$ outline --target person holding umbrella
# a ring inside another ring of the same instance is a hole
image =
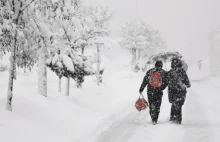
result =
[[[168,89],[168,93],[169,101],[172,105],[171,106],[170,121],[174,122],[178,124],[181,124],[182,120],[182,107],[184,104],[186,97],[187,90],[185,89],[191,87],[191,85],[185,70],[182,67],[183,63],[182,62],[179,58],[173,58],[171,62],[171,70],[167,72]]]
[[[167,85],[164,83],[166,82],[165,80],[166,72],[162,69],[163,65],[163,63],[161,60],[157,60],[155,64],[155,67],[147,71],[147,72],[140,87],[139,92],[141,95],[143,91],[146,86],[147,86],[147,93],[149,105],[151,120],[152,118],[152,122],[155,126],[157,124],[158,118],[160,111],[161,102],[162,102],[163,91],[166,87]]]

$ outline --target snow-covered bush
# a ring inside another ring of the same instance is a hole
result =
[[[81,87],[83,82],[84,82],[84,77],[89,75],[93,75],[95,74],[95,70],[93,69],[90,61],[84,56],[71,51],[70,49],[61,54],[59,50],[52,54],[51,58],[48,59],[47,62],[48,67],[53,71],[60,77],[61,76],[68,77],[66,78],[70,77],[76,81],[77,83],[77,87]]]

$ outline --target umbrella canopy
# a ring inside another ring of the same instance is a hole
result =
[[[176,52],[165,52],[163,53],[159,53],[151,56],[148,61],[147,64],[151,64],[157,61],[157,60],[161,60],[166,62],[167,61],[171,61],[171,59],[175,57],[180,58],[182,58],[182,55],[180,53]]]
[[[182,67],[186,72],[188,70],[188,66],[186,62],[184,61],[186,60],[182,60]]]

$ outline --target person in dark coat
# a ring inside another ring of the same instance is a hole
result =
[[[139,93],[143,94],[142,93],[145,87],[147,86],[147,93],[149,105],[151,120],[152,118],[152,122],[154,125],[157,124],[158,118],[160,111],[161,102],[162,102],[163,91],[166,87],[165,81],[166,72],[162,69],[163,65],[162,61],[158,60],[155,64],[155,67],[147,71],[147,72],[144,78],[140,88],[139,91]],[[161,76],[162,80],[162,85],[159,87],[155,87],[151,86],[150,81],[152,74],[156,72],[159,72]]]
[[[186,97],[187,90],[185,89],[191,87],[191,85],[185,70],[182,68],[182,64],[180,59],[176,58],[173,58],[171,62],[171,70],[167,72],[168,89],[168,93],[169,101],[172,105],[171,106],[170,121],[177,122],[175,123],[181,124],[182,120],[182,107],[184,104]]]

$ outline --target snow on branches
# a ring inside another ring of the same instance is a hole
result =
[[[8,91],[7,98],[7,108],[10,112],[12,109],[13,87],[13,81],[16,77],[16,64],[15,66],[16,60],[16,52],[17,46],[19,42],[18,39],[24,34],[21,34],[25,28],[28,20],[27,19],[27,7],[35,0],[1,0],[0,3],[0,54],[5,53],[6,50],[10,50],[11,52],[10,64],[9,75]]]
[[[144,21],[128,21],[130,22],[126,22],[121,28],[121,32],[120,32],[122,39],[122,41],[120,42],[122,46],[127,48],[130,49],[136,49],[155,48],[164,47],[164,42],[159,32],[150,28]]]
[[[11,55],[8,97],[8,109],[11,110],[11,105],[13,86],[13,80],[15,77],[16,64],[18,67],[31,68],[38,61],[38,83],[39,93],[47,97],[47,76],[46,65],[47,65],[56,70],[56,72],[59,76],[66,76],[75,79],[80,85],[83,81],[83,77],[86,75],[95,74],[94,70],[90,66],[90,61],[83,55],[85,48],[95,44],[90,42],[91,39],[104,36],[108,34],[107,23],[111,16],[108,12],[108,8],[98,7],[87,7],[83,5],[81,0],[6,0],[0,0],[0,58],[7,51],[11,51]],[[58,48],[61,52],[49,56],[48,51]],[[51,60],[51,62],[46,63],[46,59]],[[78,52],[81,48],[81,54]],[[56,69],[57,66],[60,69]]]
[[[47,64],[49,68],[53,71],[59,76],[70,77],[74,79],[77,83],[77,87],[81,87],[82,84],[84,80],[84,76],[93,75],[95,74],[95,70],[92,67],[92,65],[88,58],[83,55],[78,54],[69,49],[70,50],[67,50],[62,53],[61,54],[60,50],[54,51],[52,51],[51,56],[47,61]]]
[[[94,74],[94,71],[87,62],[88,61],[85,56],[83,56],[85,48],[97,44],[93,42],[93,40],[108,34],[107,28],[105,24],[109,19],[111,17],[108,13],[108,9],[100,7],[90,7],[88,8],[82,5],[81,1],[77,0],[74,1],[56,2],[56,8],[54,8],[50,12],[54,13],[55,16],[51,18],[51,27],[53,34],[54,44],[53,42],[54,47],[58,49],[61,55],[61,61],[63,68],[56,70],[57,74],[62,74],[62,76],[68,77],[70,76],[80,84],[82,83],[85,75]],[[57,58],[57,55],[54,55],[52,59]],[[79,54],[79,49],[81,49],[81,54]],[[50,67],[54,66],[50,63]],[[63,69],[66,71],[61,71]],[[71,63],[72,60],[72,65]]]
[[[160,49],[158,48],[163,48],[165,47],[165,43],[162,38],[159,32],[160,31],[155,30],[151,28],[143,21],[127,21],[121,28],[121,32],[120,32],[122,40],[121,39],[120,44],[121,46],[126,48],[131,51],[133,59],[132,60],[132,65],[136,68],[135,66],[140,62],[144,62],[140,60],[147,60],[143,58],[145,58],[150,56],[153,50],[154,51]]]

